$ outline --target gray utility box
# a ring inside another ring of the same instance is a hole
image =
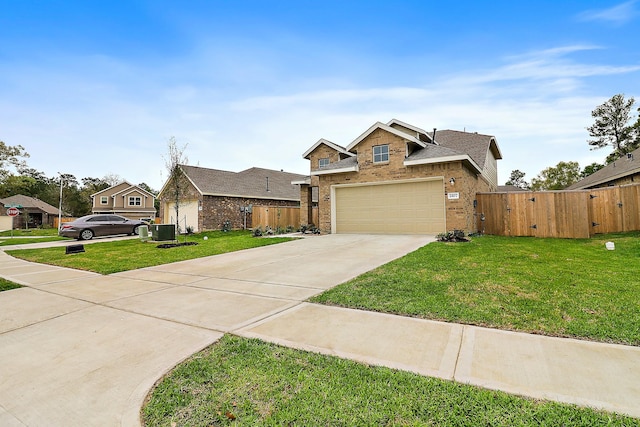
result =
[[[175,224],[151,224],[151,239],[155,241],[166,241],[175,240]]]

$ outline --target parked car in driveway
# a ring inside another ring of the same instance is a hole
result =
[[[63,223],[59,231],[59,235],[65,237],[75,238],[79,240],[90,240],[95,236],[104,236],[124,234],[133,235],[138,235],[139,226],[148,224],[141,220],[134,220],[113,214],[93,214],[81,217],[71,222]]]

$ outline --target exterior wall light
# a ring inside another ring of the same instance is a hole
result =
[[[455,183],[455,178],[452,177],[449,181],[451,185],[454,185]]]

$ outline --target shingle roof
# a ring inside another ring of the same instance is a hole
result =
[[[566,188],[566,190],[575,190],[591,188],[631,175],[638,173],[640,173],[640,148],[639,148],[630,153],[630,157],[624,156],[592,174]]]
[[[436,143],[444,147],[450,148],[461,153],[467,154],[484,170],[487,153],[491,148],[492,141],[495,145],[495,140],[494,136],[451,130],[436,131]],[[498,150],[496,154],[496,159],[502,158]],[[495,148],[497,151],[497,144]]]
[[[455,156],[467,154],[451,148],[439,145],[429,144],[424,148],[422,148],[415,151],[406,159],[408,160],[431,159]]]
[[[41,200],[29,196],[21,195],[15,195],[0,200],[3,205],[8,205],[13,204],[20,205],[27,209],[38,209],[46,213],[54,215],[58,215],[59,209]]]
[[[184,165],[179,165],[190,180],[203,195],[210,195],[255,198],[285,200],[300,200],[300,187],[290,182],[303,180],[306,176],[282,171],[258,168],[252,168],[239,172],[234,172]]]
[[[357,157],[348,157],[337,162],[331,163],[325,166],[318,168],[315,172],[327,171],[332,170],[338,170],[342,169],[351,168],[358,165]]]

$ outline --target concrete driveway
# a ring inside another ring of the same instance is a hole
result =
[[[262,322],[300,304],[305,299],[433,241],[430,236],[384,236],[331,235],[312,237],[283,244],[127,272],[107,276],[20,261],[0,252],[0,276],[28,287],[0,293],[0,426],[139,426],[139,412],[148,391],[161,376],[182,360],[219,339],[226,332],[234,332]]]

